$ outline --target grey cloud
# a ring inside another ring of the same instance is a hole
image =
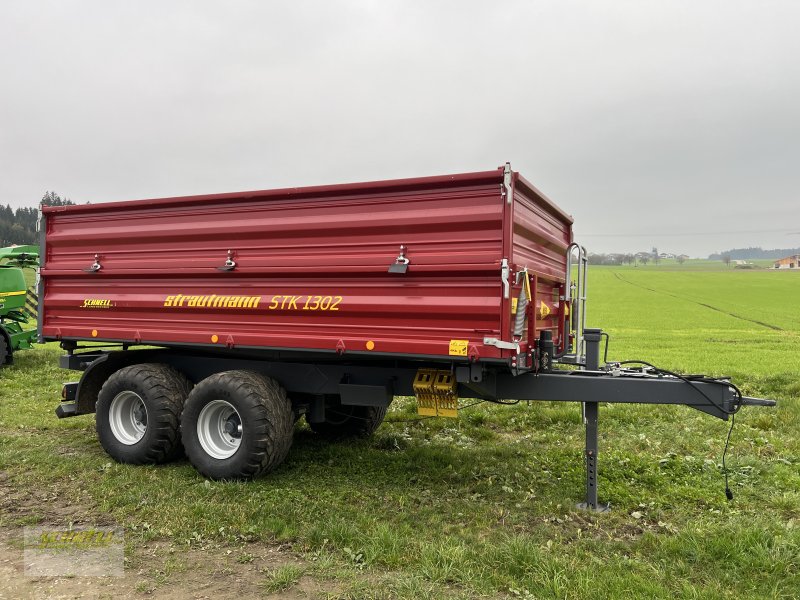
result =
[[[800,122],[797,117],[800,77],[795,72],[800,43],[795,33],[800,7],[794,2],[675,1],[559,2],[201,2],[5,2],[0,9],[0,203],[33,205],[46,189],[54,189],[80,202],[378,179],[493,168],[508,160],[576,219],[576,234],[597,251],[635,250],[652,246],[697,255],[738,245],[786,246],[798,243],[795,231],[800,218],[795,169],[800,160]]]

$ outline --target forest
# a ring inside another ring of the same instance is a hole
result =
[[[5,247],[13,245],[38,244],[38,239],[36,229],[38,217],[38,207],[23,207],[14,209],[9,205],[0,205],[0,247]],[[51,206],[64,206],[75,204],[70,199],[63,198],[54,192],[48,191],[42,197],[41,204]]]

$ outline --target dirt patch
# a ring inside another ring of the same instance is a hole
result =
[[[257,543],[245,543],[237,546],[211,545],[203,548],[173,545],[165,541],[154,541],[126,549],[123,575],[102,577],[33,577],[25,575],[24,550],[24,525],[63,527],[113,527],[119,525],[98,510],[74,488],[53,483],[46,487],[22,491],[6,472],[0,473],[0,600],[98,598],[132,598],[167,597],[181,600],[268,597],[295,599],[324,597],[334,592],[335,583],[317,580],[306,574],[308,564],[286,546]],[[276,573],[294,574],[283,578],[285,587],[276,585]]]
[[[121,577],[27,577],[24,572],[22,529],[0,531],[0,600],[18,599],[131,598],[167,597],[179,600],[220,599],[237,599],[253,597],[277,597],[290,599],[315,598],[331,592],[323,590],[323,583],[304,575],[272,595],[267,594],[271,574],[289,565],[300,574],[306,565],[301,559],[281,549],[253,543],[239,548],[192,549],[172,547],[165,543],[150,544],[126,553],[126,566]]]
[[[14,524],[63,525],[88,523],[101,526],[114,525],[105,514],[95,509],[91,501],[72,486],[65,484],[51,483],[46,486],[16,484],[8,473],[0,471],[0,513],[3,525]]]

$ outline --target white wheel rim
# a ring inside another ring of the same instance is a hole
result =
[[[109,410],[109,423],[114,437],[124,445],[133,445],[139,442],[145,434],[147,427],[147,409],[141,397],[133,391],[123,391],[116,395],[111,402]]]
[[[226,459],[235,454],[240,447],[243,429],[240,415],[231,404],[223,400],[213,400],[203,407],[198,417],[197,426],[197,433],[199,442],[204,451],[214,459]]]

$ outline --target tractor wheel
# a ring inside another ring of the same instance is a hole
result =
[[[168,365],[160,364],[139,364],[123,368],[111,375],[100,390],[96,407],[96,428],[101,445],[111,457],[122,463],[141,464],[156,464],[166,462],[177,457],[182,451],[179,431],[180,415],[191,385],[186,377]]]
[[[250,479],[275,468],[286,458],[293,440],[294,412],[285,391],[275,380],[251,371],[235,370],[212,375],[199,383],[189,395],[182,417],[182,435],[187,456],[198,472],[211,479],[234,480]]]
[[[7,364],[11,364],[12,360],[12,353],[10,348],[2,332],[0,332],[0,367],[1,367]]]
[[[328,439],[338,439],[352,437],[366,438],[373,434],[383,421],[387,411],[386,407],[342,405],[338,397],[334,401],[326,401],[324,422],[316,422],[307,421],[312,431]]]

